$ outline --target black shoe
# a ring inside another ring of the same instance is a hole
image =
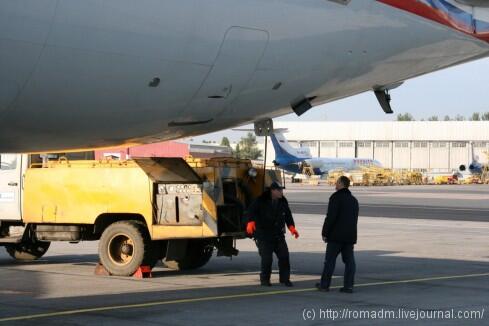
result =
[[[280,283],[287,287],[293,287],[293,283],[289,280],[288,280],[284,282],[282,282]]]
[[[270,281],[261,281],[261,286],[264,286],[271,287],[272,285]]]
[[[329,292],[329,288],[326,288],[322,287],[320,283],[316,283],[315,285],[318,290],[322,292]]]
[[[342,289],[341,287],[339,291],[345,293],[353,293],[353,289],[351,288],[347,288],[343,287]]]

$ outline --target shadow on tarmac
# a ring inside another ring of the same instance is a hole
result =
[[[213,257],[209,264],[198,270],[177,272],[163,269],[158,266],[153,273],[153,279],[136,280],[145,286],[141,290],[128,293],[118,293],[57,298],[44,298],[39,295],[49,293],[49,286],[63,286],[63,272],[59,270],[59,279],[54,285],[52,279],[46,284],[45,276],[50,270],[37,271],[16,269],[20,266],[41,264],[46,265],[67,264],[78,265],[97,264],[97,255],[48,256],[41,261],[20,264],[0,256],[0,318],[56,311],[105,306],[112,306],[183,299],[275,291],[282,291],[291,289],[277,284],[278,278],[275,259],[271,288],[258,287],[259,257],[256,252],[241,252],[239,256],[231,260]],[[398,256],[395,252],[385,251],[357,251],[356,256],[357,265],[356,284],[362,284],[380,282],[483,273],[489,272],[489,262],[440,259],[414,258]],[[316,280],[313,276],[320,277],[323,261],[323,253],[315,252],[292,252],[291,257],[293,289],[312,288]],[[472,292],[488,292],[487,277],[464,280],[452,280],[454,284],[464,283],[459,290],[460,295],[468,295]],[[380,290],[391,294],[389,287],[404,291],[415,286],[424,296],[427,291],[440,291],[440,285],[435,281],[381,286]],[[182,275],[180,283],[184,283],[186,278],[201,279],[202,283],[197,287],[175,290],[160,290],[165,285],[157,280],[167,277],[177,278]],[[218,277],[232,276],[237,277],[243,275],[250,282],[250,274],[255,274],[256,285],[215,286],[205,280],[212,279],[212,283],[218,283]],[[340,286],[342,281],[343,265],[339,256],[337,266],[332,286]],[[379,286],[358,288],[360,295],[378,295]],[[94,275],[80,277],[80,285],[90,287],[93,279],[103,277]],[[142,312],[137,309],[129,309],[128,318],[134,318]],[[159,290],[147,291],[148,282],[154,282]],[[105,314],[115,313],[119,316],[127,314],[122,309],[102,313]],[[171,308],[167,306],[149,309],[155,313]],[[110,277],[104,277],[106,282],[110,282]],[[147,311],[145,307],[143,315],[147,317]],[[299,280],[308,275],[308,280]],[[121,281],[120,276],[113,280]],[[479,286],[483,281],[486,287]],[[358,294],[352,298],[358,299]],[[212,301],[216,304],[221,301]],[[319,297],[320,293],[314,292]]]

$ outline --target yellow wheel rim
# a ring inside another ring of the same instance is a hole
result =
[[[113,236],[110,240],[108,245],[108,249],[109,257],[112,262],[117,265],[123,266],[129,264],[132,260],[134,256],[135,250],[134,241],[129,237],[125,234],[120,233]]]

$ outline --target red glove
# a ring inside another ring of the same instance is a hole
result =
[[[250,236],[252,236],[256,230],[256,223],[253,221],[251,221],[247,223],[246,229],[246,233]]]
[[[289,228],[290,232],[296,239],[299,238],[299,234],[294,225],[291,225],[287,228]]]

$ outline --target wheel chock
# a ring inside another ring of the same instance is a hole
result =
[[[111,275],[103,265],[99,262],[96,266],[94,272],[95,275],[102,276],[111,276]]]
[[[150,266],[146,265],[141,265],[132,276],[135,278],[152,278],[152,272],[151,274],[152,269]],[[99,261],[96,266],[94,272],[95,275],[102,276],[112,276],[112,275]]]
[[[133,275],[134,278],[151,278],[152,276],[151,270],[152,272],[152,270],[150,266],[146,265],[143,265],[139,267]]]

